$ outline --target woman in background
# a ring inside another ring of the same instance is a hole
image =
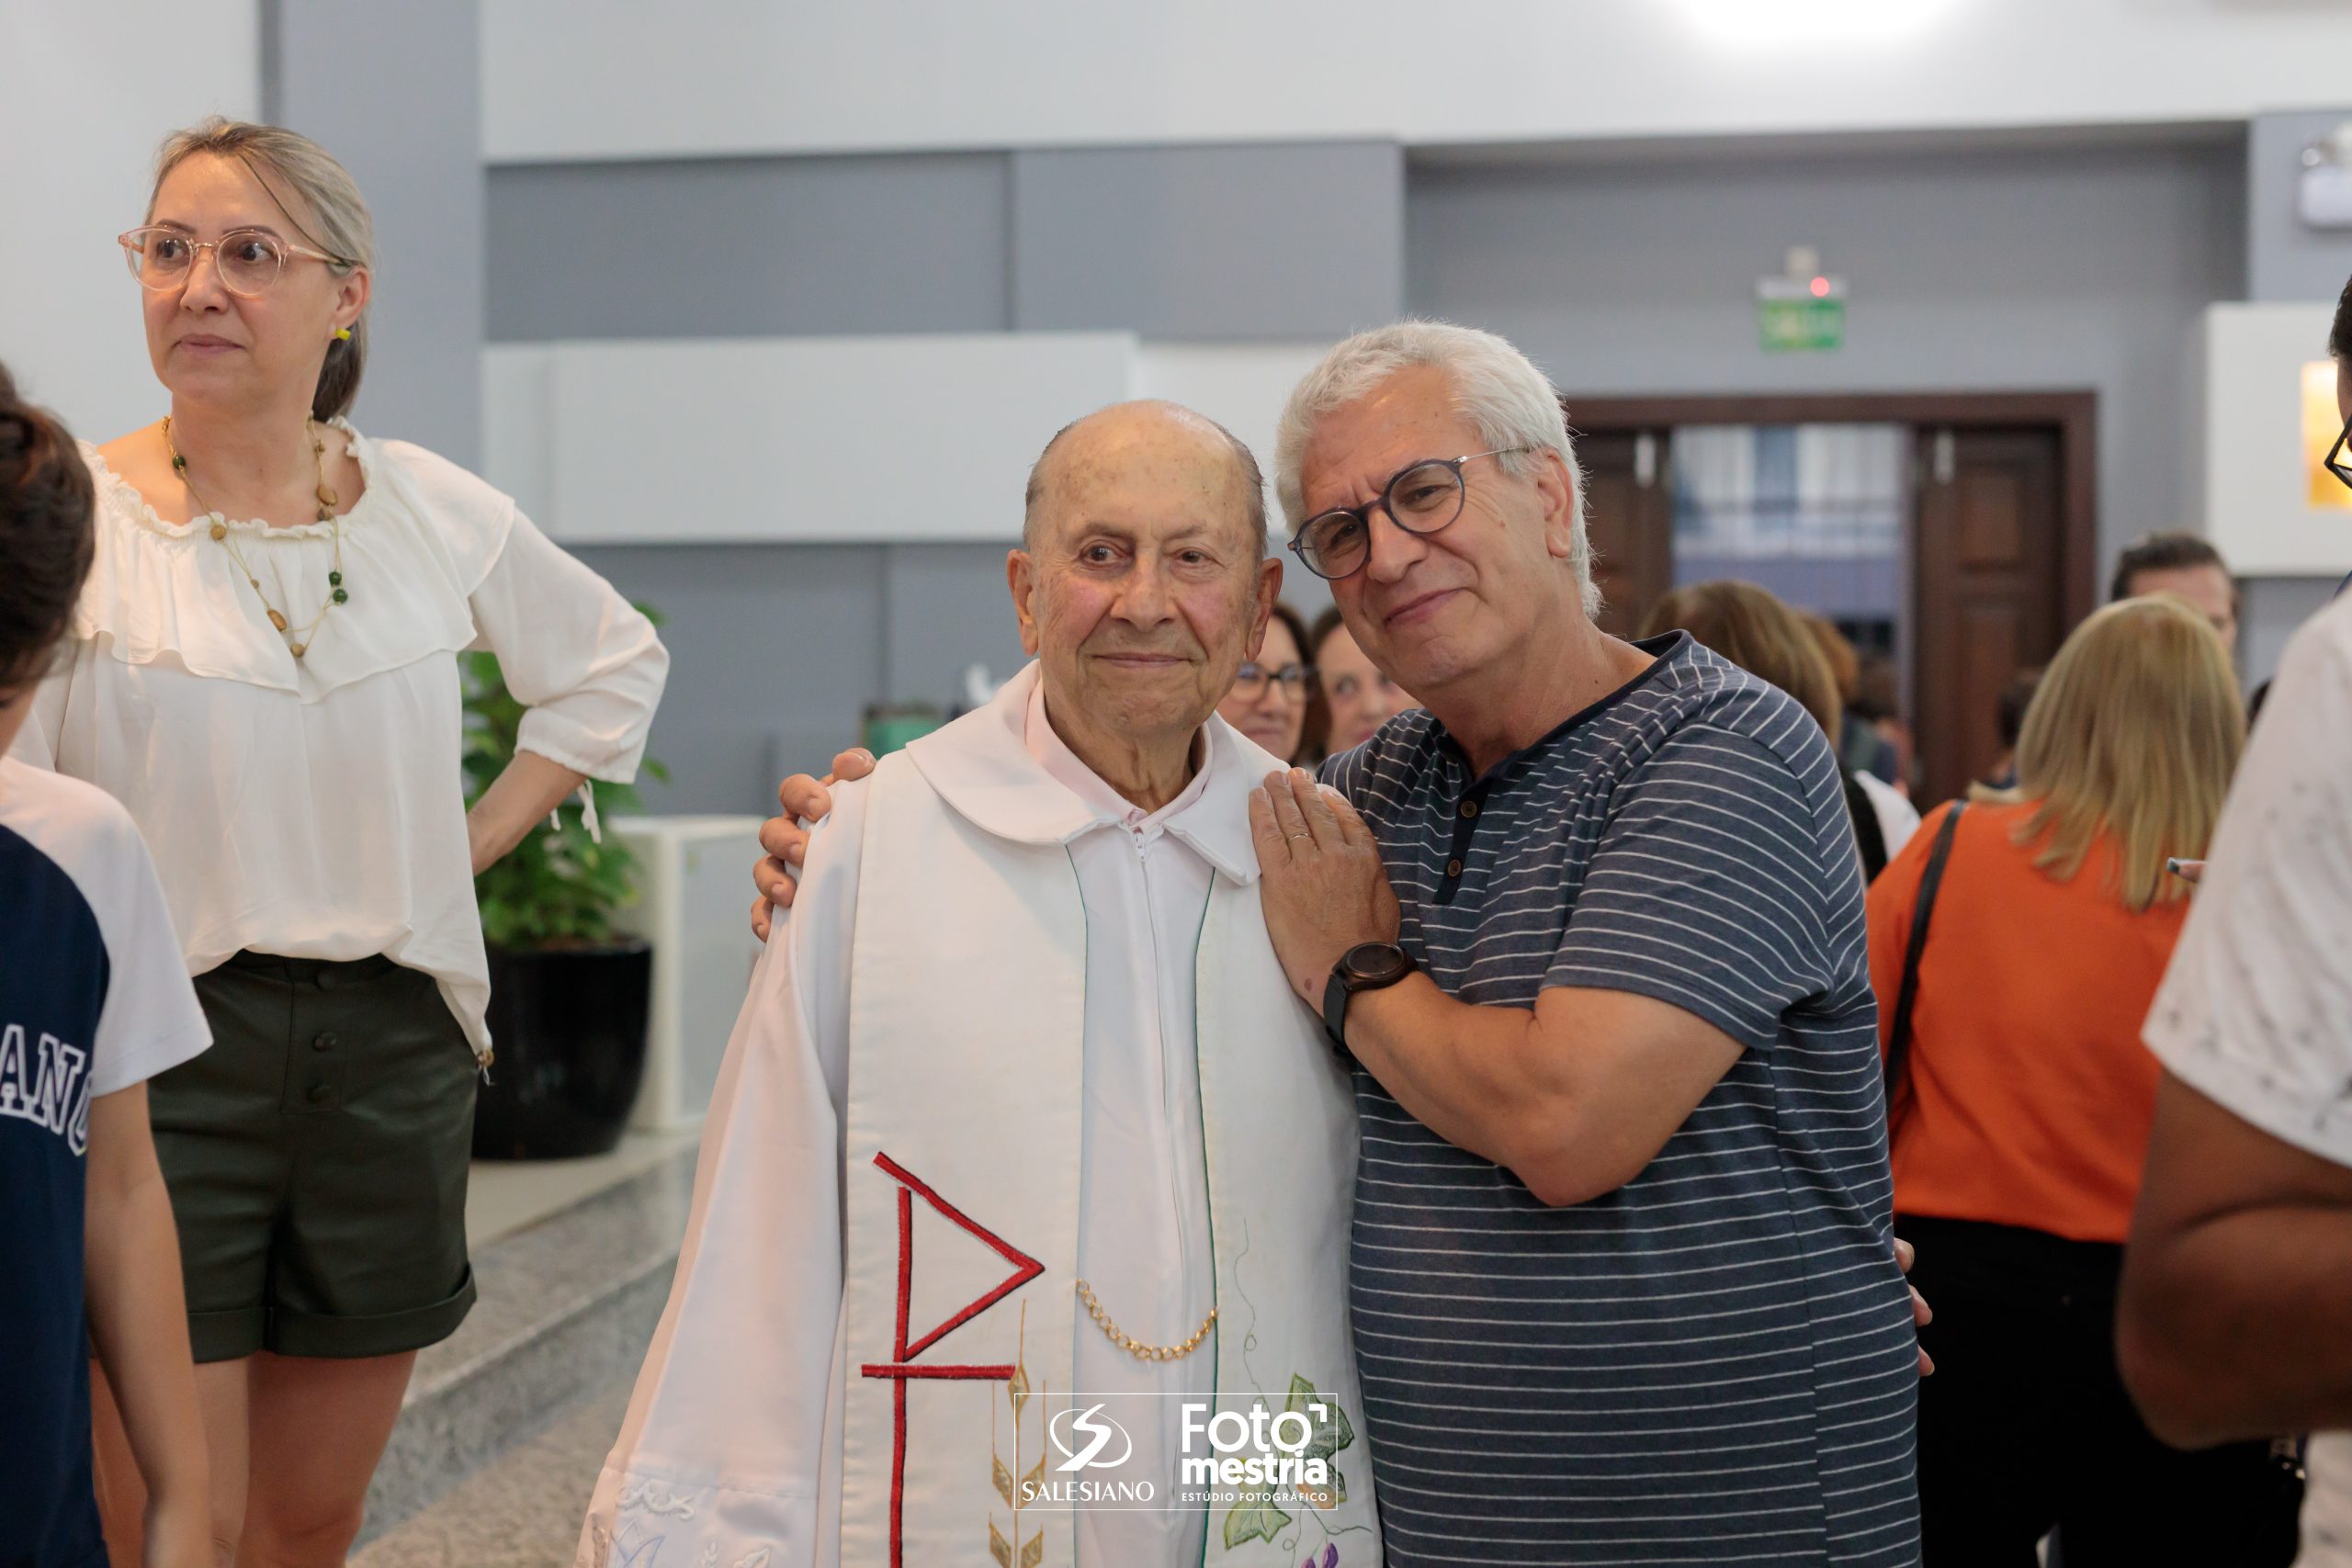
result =
[[[2036,1541],[2055,1527],[2067,1568],[2163,1562],[2240,1563],[2269,1486],[2266,1444],[2181,1454],[2155,1440],[2132,1408],[2117,1372],[2112,1321],[2121,1254],[2140,1182],[2161,1068],[2139,1040],[2143,1022],[2188,910],[2187,884],[2166,873],[2166,858],[2202,856],[2245,740],[2245,720],[2227,652],[2210,626],[2183,602],[2161,595],[2108,605],[2080,625],[2050,665],[2023,719],[2013,790],[1979,792],[1955,826],[1917,965],[1909,1045],[1888,1089],[1896,1228],[1918,1248],[1914,1283],[1936,1306],[1921,1342],[1945,1373],[1921,1385],[1917,1434],[1924,1557],[1929,1568],[2033,1563]],[[1884,1040],[1892,1034],[1921,885],[1949,806],[1932,815],[1869,894],[1869,947]]]
[[[1242,664],[1227,696],[1218,704],[1216,714],[1271,753],[1295,765],[1311,765],[1322,756],[1323,726],[1316,722],[1311,696],[1316,671],[1304,661],[1305,628],[1300,615],[1287,605],[1277,602],[1255,659]]]
[[[366,356],[374,242],[367,206],[346,171],[313,141],[283,129],[213,119],[165,141],[145,220],[119,238],[141,293],[151,362],[170,397],[168,416],[84,454],[96,488],[96,562],[74,615],[68,666],[42,686],[18,750],[115,795],[146,835],[215,1044],[149,1085],[155,1145],[174,1208],[209,1461],[213,1539],[232,1556],[280,1567],[343,1562],[419,1349],[453,1334],[475,1299],[463,1224],[477,1066],[489,1064],[487,962],[471,880],[587,778],[632,778],[668,661],[647,620],[474,476],[417,446],[368,439],[346,422]],[[458,652],[480,640],[498,653],[510,686],[531,707],[514,761],[469,814],[462,797]],[[118,1562],[136,1562],[141,1503],[135,1468],[103,1398],[98,1421],[100,1495]]]
[[[1327,713],[1325,750],[1331,755],[1351,750],[1370,738],[1387,719],[1419,705],[1418,701],[1375,667],[1358,647],[1335,605],[1318,616],[1306,645],[1311,651],[1317,678],[1317,689]]]

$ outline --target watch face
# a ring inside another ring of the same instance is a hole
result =
[[[1363,943],[1350,950],[1344,960],[1347,970],[1352,976],[1364,981],[1380,982],[1398,977],[1409,968],[1409,961],[1400,948],[1388,943]]]

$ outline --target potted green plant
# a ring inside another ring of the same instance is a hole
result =
[[[616,932],[613,915],[636,898],[635,859],[616,836],[592,834],[585,805],[575,795],[475,881],[491,972],[488,1020],[496,1058],[479,1090],[473,1145],[476,1157],[503,1159],[570,1157],[607,1152],[619,1141],[642,1079],[650,995],[650,944]],[[503,771],[514,753],[525,707],[508,690],[495,654],[479,650],[460,655],[467,725],[462,757],[469,808]],[[595,784],[597,815],[640,809],[639,796],[629,785]],[[642,771],[666,781],[666,768],[648,758]]]

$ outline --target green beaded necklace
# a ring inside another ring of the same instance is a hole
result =
[[[172,440],[170,415],[164,416],[161,428],[174,471],[197,503],[212,520],[209,532],[214,541],[222,543],[259,599],[273,627],[286,638],[289,652],[298,660],[303,659],[328,613],[349,601],[342,569],[340,521],[334,511],[338,495],[326,482],[322,442],[314,421],[305,418],[305,429],[312,446],[317,469],[317,521],[331,526],[334,548],[332,566],[328,575],[329,593],[314,618],[299,631],[291,629],[288,615],[272,604],[242,554],[221,512],[206,502],[188,477],[187,461]]]

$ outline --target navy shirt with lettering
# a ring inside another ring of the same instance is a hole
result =
[[[1891,1254],[1891,1189],[1860,874],[1836,761],[1821,729],[1794,700],[1678,633],[1643,645],[1657,660],[1623,688],[1480,775],[1427,712],[1404,714],[1325,771],[1372,826],[1402,908],[1402,944],[1452,998],[1529,1009],[1547,987],[1606,987],[1657,998],[1700,1017],[1744,1047],[1736,1064],[1639,1175],[1618,1190],[1574,1206],[1546,1207],[1510,1171],[1439,1138],[1359,1070],[1363,1147],[1353,1224],[1351,1302],[1389,1561],[1395,1564],[1915,1564],[1919,1558],[1912,1438],[1917,1372],[1908,1295]]]
[[[107,1558],[94,1502],[84,1281],[85,1170],[92,1100],[130,1087],[204,1049],[209,1040],[145,846],[121,807],[93,786],[0,756],[0,1224],[9,1259],[0,1277],[0,1568],[105,1568]]]

